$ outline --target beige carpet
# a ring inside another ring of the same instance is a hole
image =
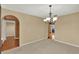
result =
[[[62,53],[66,54],[65,53],[67,54],[72,53],[70,54],[75,53],[79,53],[79,48],[78,48],[71,46],[61,43],[57,42],[53,40],[48,39],[47,41],[47,39],[45,40],[45,39],[38,42],[26,45],[16,49],[12,50],[9,50],[1,53],[17,54],[64,54]]]

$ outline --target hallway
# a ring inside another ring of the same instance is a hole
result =
[[[79,48],[74,47],[61,43],[60,43],[56,41],[55,41],[48,39],[50,40],[44,40],[46,39],[42,40],[38,42],[26,45],[19,48],[12,50],[8,50],[1,53],[6,54],[6,53],[9,54],[7,53],[12,54],[25,54],[23,53],[28,54],[62,54],[66,53],[69,54],[74,53],[72,54],[77,53],[79,53]]]

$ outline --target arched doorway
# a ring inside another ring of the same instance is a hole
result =
[[[6,50],[18,47],[19,45],[19,22],[18,18],[12,15],[7,15],[5,16],[4,16],[2,20],[3,20],[2,23],[3,23],[2,28],[3,28],[2,31],[3,29],[2,33],[3,31],[2,38],[2,42],[3,40],[1,49],[2,51]],[[5,25],[4,26],[4,24],[5,24]]]

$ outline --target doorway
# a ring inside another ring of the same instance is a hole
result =
[[[48,27],[48,39],[55,39],[55,24],[50,24],[49,22]]]
[[[3,17],[2,22],[1,33],[2,31],[1,36],[2,44],[1,51],[3,51],[14,48],[19,47],[19,39],[20,41],[19,36],[19,21],[15,16],[11,15],[7,15]]]

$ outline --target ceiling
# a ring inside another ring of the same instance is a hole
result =
[[[48,16],[49,14],[48,15],[49,11],[49,5],[47,4],[2,4],[2,8],[5,8],[11,10],[20,12],[25,13],[27,14],[36,16],[44,18]],[[52,4],[52,11],[53,15],[58,15],[59,16],[66,15],[72,13],[79,12],[79,4]]]

